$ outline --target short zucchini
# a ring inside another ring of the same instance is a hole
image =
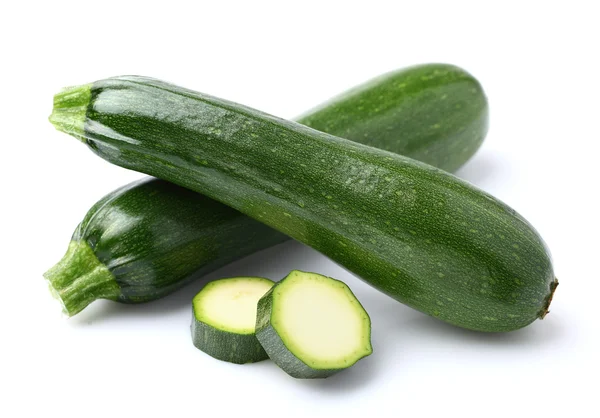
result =
[[[345,283],[313,272],[292,271],[288,276],[269,290],[258,302],[258,313],[256,319],[256,336],[270,358],[283,370],[291,376],[297,378],[324,378],[351,366],[364,357],[372,354],[370,317]]]
[[[196,347],[207,354],[217,359],[238,364],[257,362],[268,358],[267,354],[257,339],[255,333],[258,300],[275,284],[271,280],[257,277],[238,277],[216,280],[207,284],[193,299],[193,315],[191,329],[193,342]]]
[[[45,274],[52,290],[62,302],[66,313],[73,316],[94,300],[101,298],[127,303],[147,302],[167,295],[188,283],[230,262],[288,239],[285,235],[222,204],[166,181],[148,178],[122,187],[103,198],[91,208],[74,233],[68,251],[63,260]],[[487,130],[487,100],[477,80],[460,68],[443,64],[426,64],[396,71],[383,75],[345,93],[305,114],[298,121],[314,128],[411,156],[450,169],[460,166],[475,152]],[[430,124],[440,125],[437,129],[423,129]]]
[[[76,229],[63,259],[44,274],[52,291],[62,303],[64,311],[70,316],[76,314],[96,299],[107,299],[125,303],[138,303],[150,301],[167,295],[214,270],[242,257],[285,241],[289,238],[275,230],[207,197],[162,180],[147,178],[130,184],[107,195],[93,206]]]
[[[281,119],[248,107],[149,78],[130,76],[109,79],[65,90],[57,95],[51,121],[60,129],[77,137],[99,156],[114,164],[165,179],[224,203],[319,251],[354,273],[379,290],[416,309],[458,326],[481,331],[508,331],[521,328],[546,315],[556,284],[550,254],[541,237],[527,221],[504,203],[449,173],[409,158],[330,135],[291,121]]]

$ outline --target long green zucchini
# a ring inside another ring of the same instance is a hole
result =
[[[169,294],[187,283],[239,258],[284,241],[288,237],[218,202],[165,181],[151,178],[129,184],[107,195],[92,207],[74,233],[67,253],[63,259],[45,274],[53,291],[62,302],[68,315],[74,315],[96,299],[102,298],[127,303],[147,302]],[[465,71],[453,66],[440,64],[427,64],[397,71],[381,76],[337,97],[300,118],[301,123],[360,142],[407,154],[448,169],[460,166],[475,152],[487,130],[487,101],[477,81]],[[440,125],[436,129],[422,128],[434,124]]]
[[[556,283],[549,252],[535,229],[512,209],[490,195],[443,171],[409,158],[346,140],[224,100],[149,78],[131,76],[113,78],[65,90],[57,95],[51,120],[58,128],[82,140],[99,156],[114,164],[162,178],[218,200],[314,248],[359,276],[377,289],[414,308],[458,326],[481,331],[507,331],[521,328],[546,315]]]

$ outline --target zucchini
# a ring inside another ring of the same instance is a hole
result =
[[[203,194],[230,206],[319,251],[381,291],[414,308],[457,326],[483,331],[508,331],[521,328],[546,315],[556,284],[550,254],[543,240],[532,226],[512,209],[493,197],[451,174],[409,158],[333,136],[241,105],[149,78],[131,76],[108,79],[65,90],[57,95],[51,120],[58,128],[84,141],[97,155],[114,164],[156,176]]]
[[[166,296],[187,283],[239,258],[284,241],[288,237],[218,202],[162,180],[148,178],[132,183],[110,193],[93,206],[73,234],[69,249],[63,259],[45,274],[51,290],[63,304],[66,313],[73,316],[96,299],[103,298],[125,303],[142,303]],[[487,130],[487,101],[478,81],[460,68],[442,64],[426,64],[388,73],[345,93],[305,114],[298,120],[317,129],[418,158],[447,169],[457,167],[466,161],[477,148]],[[438,129],[425,131],[421,127],[438,123]],[[61,112],[56,112],[53,117],[54,122]]]
[[[268,358],[267,354],[257,339],[255,333],[258,301],[275,283],[265,278],[253,277],[238,277],[213,281],[207,284],[193,299],[192,339],[195,346],[202,351],[217,359],[238,364],[257,362]]]
[[[330,100],[300,118],[298,122],[317,130],[413,158],[451,172],[462,166],[479,148],[488,130],[488,103],[481,86],[475,78],[461,68],[446,64],[426,64],[395,71],[380,76]]]
[[[256,337],[270,358],[283,370],[291,376],[297,378],[324,378],[351,366],[364,357],[372,354],[370,319],[367,313],[351,291],[343,282],[318,274],[299,271],[292,271],[288,276],[269,290],[258,302],[256,321]]]
[[[73,234],[67,253],[58,263],[44,274],[49,283],[50,290],[62,304],[64,312],[70,316],[77,314],[90,303],[101,298],[126,303],[138,303],[150,301],[169,294],[186,284],[239,258],[285,241],[288,237],[275,230],[207,197],[159,179],[146,178],[114,191],[96,203],[88,212]]]

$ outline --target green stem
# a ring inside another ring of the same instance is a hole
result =
[[[50,290],[53,294],[62,304],[65,313],[70,316],[77,314],[92,302],[98,299],[104,299],[117,300],[122,293],[113,275],[104,264],[100,262],[89,245],[84,241],[71,241],[64,257],[54,266],[45,273],[44,277],[48,280]]]
[[[550,312],[549,309],[551,303],[556,289],[559,283],[557,278],[555,276],[555,280],[550,284],[550,293],[546,299],[542,310],[539,315],[538,315],[540,319],[544,319],[545,316]]]
[[[54,125],[57,130],[70,134],[85,142],[85,138],[83,138],[84,120],[91,97],[91,84],[66,88],[54,96],[54,104],[53,111],[48,120]]]

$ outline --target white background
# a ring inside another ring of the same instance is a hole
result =
[[[598,60],[600,33],[595,1],[535,2],[374,2],[244,2],[122,2],[6,1],[0,7],[1,136],[1,275],[0,416],[168,416],[229,416],[238,413],[253,416],[540,416],[598,416],[597,385],[599,342],[598,307],[599,207],[597,203],[600,97]],[[73,319],[65,319],[47,289],[41,274],[63,255],[73,229],[96,199],[141,175],[105,163],[73,138],[55,131],[48,121],[53,94],[63,87],[121,74],[149,75],[291,118],[338,93],[383,72],[423,62],[448,62],[465,68],[481,81],[491,105],[491,130],[482,148],[458,175],[499,197],[526,217],[539,231],[551,249],[560,283],[548,317],[514,333],[490,335],[464,331],[418,313],[381,294],[310,249],[291,242],[251,256],[212,274],[212,278],[242,274],[281,278],[294,267],[319,272],[347,281],[372,317],[374,353],[349,370],[322,381],[293,380],[268,361],[243,367],[220,362],[194,349],[189,336],[190,300],[200,287],[196,284],[160,301],[133,307],[100,300]]]

